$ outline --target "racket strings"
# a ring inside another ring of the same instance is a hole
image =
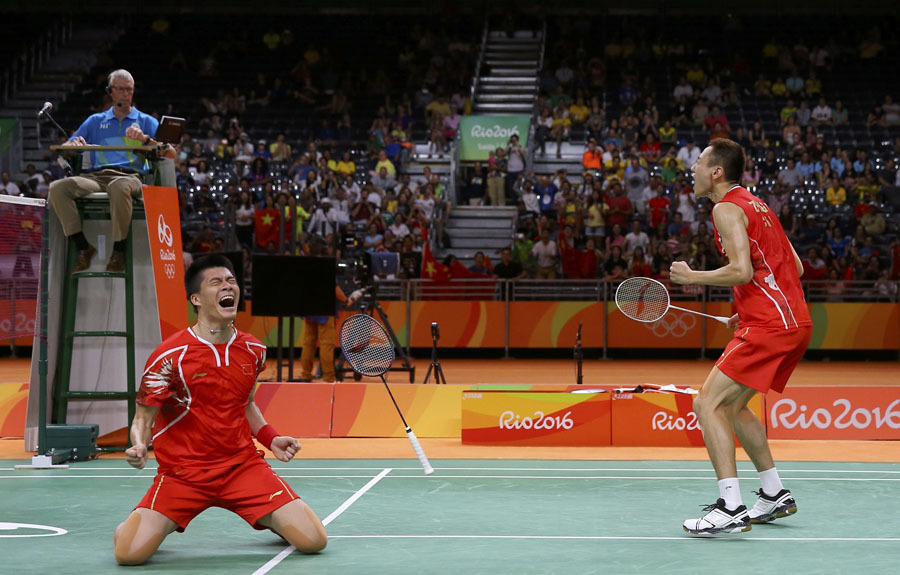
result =
[[[653,322],[662,318],[668,310],[669,304],[668,292],[662,284],[649,278],[635,277],[626,280],[620,284],[616,292],[616,305],[626,316],[634,320],[645,322]]]
[[[357,314],[345,320],[340,329],[340,342],[344,354],[354,371],[366,376],[373,377],[382,375],[389,369],[395,357],[393,345],[388,334],[382,325],[369,315]]]

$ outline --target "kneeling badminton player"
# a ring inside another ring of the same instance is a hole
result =
[[[702,517],[685,521],[682,528],[692,534],[705,535],[750,531],[752,523],[765,523],[797,512],[797,505],[791,493],[784,487],[773,462],[764,427],[746,405],[757,392],[782,392],[791,374],[806,351],[812,333],[812,323],[801,287],[802,265],[776,216],[765,203],[739,184],[746,156],[740,145],[727,139],[715,139],[702,153],[693,168],[695,197],[708,197],[715,205],[712,211],[716,243],[729,264],[711,271],[694,271],[685,262],[677,261],[671,265],[670,280],[676,283],[733,287],[735,313],[728,323],[736,332],[707,378],[694,402],[709,456],[717,474],[720,496],[716,503],[703,508],[707,513]],[[737,436],[759,473],[761,485],[755,505],[748,511],[739,492],[733,431]]]
[[[257,339],[234,328],[239,292],[231,262],[221,255],[213,255],[195,260],[186,273],[187,294],[197,313],[196,324],[169,337],[151,354],[142,378],[131,433],[132,447],[125,451],[128,462],[138,470],[144,467],[151,438],[159,468],[150,489],[114,534],[115,560],[122,565],[142,564],[154,554],[166,536],[175,531],[183,531],[194,517],[213,505],[238,514],[255,529],[271,529],[303,553],[315,553],[326,547],[326,530],[317,516],[271,468],[253,442],[253,435],[281,461],[290,461],[301,447],[294,438],[280,435],[265,421],[252,396],[257,375],[264,369],[266,349]]]

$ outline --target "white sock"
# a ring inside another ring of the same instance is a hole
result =
[[[761,485],[762,491],[768,495],[775,495],[781,491],[784,487],[775,467],[774,467],[765,471],[759,472],[759,476],[761,481]]]
[[[742,505],[742,500],[739,488],[739,481],[737,477],[727,478],[718,481],[718,485],[721,499],[724,499],[726,508],[730,510],[733,510]]]

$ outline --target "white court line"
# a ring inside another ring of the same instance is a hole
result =
[[[383,478],[393,469],[385,467],[379,474],[374,477],[365,485],[357,491],[345,501],[322,521],[323,525],[327,525],[342,514],[349,507]],[[252,575],[263,575],[268,572],[296,549],[293,545],[289,545],[277,555],[255,571]]]
[[[526,467],[435,467],[435,471],[489,471],[576,472],[617,471],[640,472],[709,472],[708,462],[704,467],[692,468],[628,468],[602,467],[580,468]],[[828,469],[792,469],[779,467],[779,473],[835,473],[858,474],[895,474],[900,475],[900,470],[850,470]],[[271,466],[276,471],[374,471],[384,469],[381,467],[339,467]],[[120,471],[130,469],[125,467],[86,467],[70,467],[69,471]],[[420,466],[398,467],[391,468],[397,471],[410,470],[421,470]],[[754,468],[738,468],[739,472],[756,473]],[[0,471],[21,471],[14,468],[0,467]],[[157,467],[146,467],[140,471],[157,471]]]
[[[551,536],[527,535],[332,535],[329,539],[494,539],[517,540],[614,540],[637,541],[701,541],[710,537],[682,536]],[[721,538],[726,540],[759,541],[812,542],[900,542],[900,538],[884,538],[824,537],[820,538],[810,537],[763,537],[745,536]]]
[[[598,476],[505,475],[433,475],[429,476],[419,475],[390,475],[388,479],[517,479],[527,480],[531,479],[574,480],[663,480],[708,481],[715,478],[715,475],[701,476],[630,476],[620,475]],[[96,479],[119,478],[136,478],[151,479],[151,475],[11,475],[0,476],[0,480],[7,479],[23,479],[38,478],[61,479],[78,479],[91,478]],[[856,482],[900,482],[900,478],[868,478],[814,477],[782,477],[782,481],[833,481]],[[283,478],[308,478],[327,479],[368,478],[368,475],[300,475],[278,474]],[[745,475],[738,478],[742,480],[757,480],[758,476],[754,475],[750,476]]]

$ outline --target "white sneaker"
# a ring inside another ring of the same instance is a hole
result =
[[[770,522],[777,518],[782,518],[796,513],[798,509],[796,502],[793,498],[789,490],[783,489],[775,495],[770,497],[761,490],[754,492],[759,496],[753,507],[749,512],[750,522],[756,524]]]
[[[700,518],[686,520],[683,524],[683,529],[687,532],[694,535],[710,535],[719,534],[742,533],[751,530],[750,520],[746,506],[742,505],[734,510],[727,510],[724,499],[719,498],[716,503],[702,508],[708,513]]]

